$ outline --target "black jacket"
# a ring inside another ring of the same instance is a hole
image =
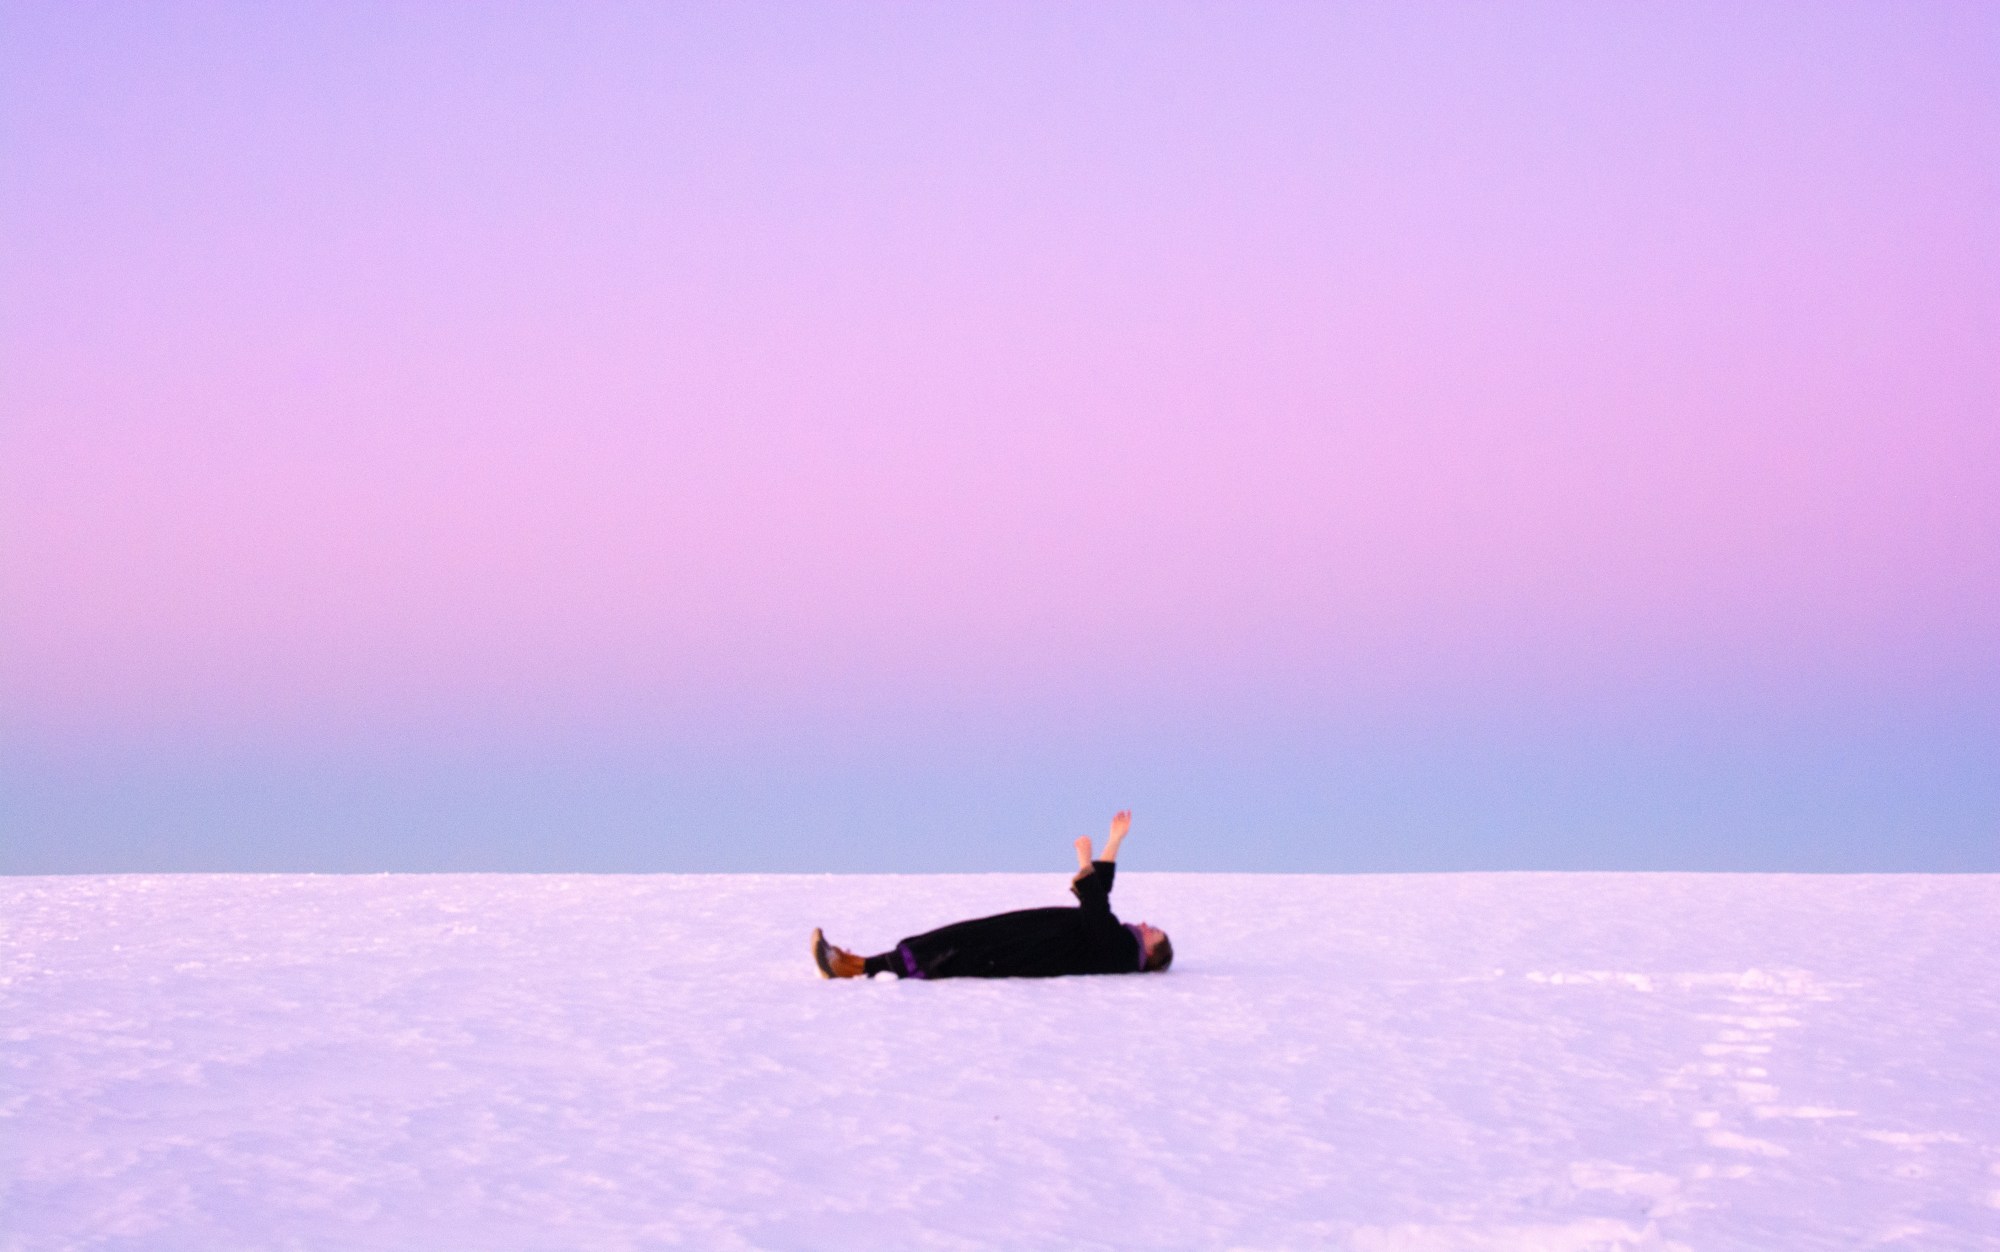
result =
[[[961,922],[903,940],[899,947],[917,977],[931,979],[959,977],[1038,977],[1139,972],[1139,942],[1109,909],[1109,896],[1115,875],[1115,863],[1099,861],[1077,874],[1070,888],[1079,901],[1078,907],[1055,907],[1023,910]]]

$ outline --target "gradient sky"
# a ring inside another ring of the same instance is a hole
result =
[[[0,5],[0,869],[1019,869],[1062,864],[1066,840],[1129,804],[1151,868],[1286,870],[1495,868],[2000,869],[2000,10],[1991,5],[80,5]]]

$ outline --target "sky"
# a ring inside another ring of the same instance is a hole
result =
[[[1190,870],[2000,870],[2000,12],[1985,4],[1595,5],[64,5],[0,3],[0,873],[166,870],[1017,870],[1064,864],[1068,840],[1130,806],[1145,867]]]

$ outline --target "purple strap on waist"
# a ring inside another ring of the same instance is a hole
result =
[[[927,977],[920,967],[913,953],[907,944],[899,944],[897,949],[909,977],[923,979]]]

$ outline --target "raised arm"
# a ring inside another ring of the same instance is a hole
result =
[[[1115,862],[1122,843],[1129,831],[1131,822],[1131,814],[1129,810],[1117,813],[1111,821],[1109,835],[1100,859],[1109,862]],[[1079,841],[1081,846],[1088,847],[1088,839]]]
[[[1093,861],[1092,842],[1089,837],[1079,837],[1074,843],[1080,867],[1072,882],[1072,891],[1086,911],[1109,912],[1108,898],[1115,873],[1115,860],[1120,844],[1129,830],[1130,814],[1128,810],[1115,816],[1102,854]],[[1105,865],[1101,873],[1097,864]]]

